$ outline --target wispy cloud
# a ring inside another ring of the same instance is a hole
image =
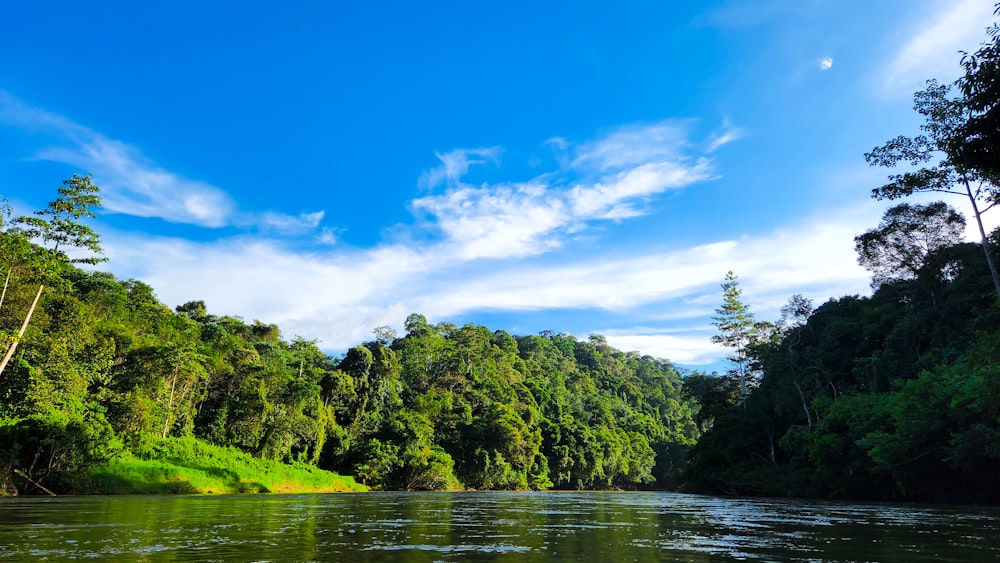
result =
[[[635,205],[651,196],[670,189],[681,188],[700,182],[710,180],[713,176],[709,161],[703,157],[691,162],[683,160],[649,162],[618,173],[604,180],[587,185],[575,185],[569,192],[569,197],[575,217],[581,219],[617,219],[635,216],[643,214]]]
[[[86,135],[76,136],[71,139],[77,146],[44,148],[36,153],[35,158],[63,163],[91,172],[102,189],[105,210],[142,217],[158,217],[172,222],[187,223],[208,227],[220,227],[229,224],[237,206],[224,191],[202,182],[188,179],[169,172],[152,164],[135,148],[88,131]]]
[[[741,275],[749,303],[764,314],[775,311],[791,292],[824,297],[867,289],[867,276],[855,263],[851,237],[875,219],[853,209],[808,220],[756,237],[711,241],[690,248],[640,247],[628,253],[592,254],[557,264],[542,260],[516,261],[508,258],[540,255],[567,243],[594,221],[618,220],[642,211],[637,205],[656,194],[712,179],[711,162],[693,149],[715,143],[691,143],[676,125],[652,124],[617,129],[598,139],[577,145],[564,141],[563,150],[573,155],[566,168],[519,183],[464,185],[460,178],[464,163],[452,168],[445,191],[412,201],[412,209],[425,219],[411,228],[433,228],[443,235],[422,244],[387,242],[370,250],[330,249],[322,253],[306,253],[268,239],[248,236],[205,243],[113,233],[108,237],[107,252],[119,274],[149,281],[169,304],[195,299],[205,299],[213,310],[276,322],[288,333],[318,339],[326,349],[343,349],[369,337],[372,326],[398,326],[410,311],[443,320],[477,311],[602,310],[627,314],[641,309],[643,322],[661,324],[610,330],[612,343],[690,365],[717,362],[723,352],[710,344],[701,324],[717,303],[718,284],[729,268]],[[298,219],[308,225],[318,221],[320,216],[305,214]],[[239,291],[233,291],[232,279],[240,279]]]
[[[557,237],[551,235],[570,221],[570,215],[560,197],[543,184],[526,183],[522,184],[477,187],[460,186],[440,195],[424,197],[411,202],[415,211],[427,213],[435,218],[432,227],[441,231],[459,259],[470,260],[481,258],[503,258],[538,254],[559,244]]]
[[[672,120],[658,123],[632,125],[615,128],[597,140],[580,144],[575,149],[575,157],[572,163],[573,168],[583,170],[595,170],[603,172],[638,166],[653,162],[681,161],[690,145],[688,138],[688,126],[691,121],[676,121]]]
[[[30,158],[63,163],[93,174],[96,183],[102,187],[103,206],[107,211],[142,217],[154,217],[177,223],[185,223],[214,228],[232,225],[257,227],[271,232],[293,234],[315,228],[324,215],[322,211],[293,216],[271,211],[260,213],[240,212],[235,203],[225,191],[215,186],[168,171],[145,157],[139,149],[124,142],[112,139],[59,115],[31,106],[4,92],[0,92],[0,122],[22,130],[44,134],[47,145],[36,150]]]
[[[425,196],[412,202],[413,212],[433,218],[426,225],[441,232],[457,257],[464,261],[482,258],[509,258],[536,255],[561,246],[566,235],[577,233],[593,221],[622,220],[644,214],[641,205],[650,198],[667,190],[681,188],[712,179],[711,163],[708,159],[691,155],[685,128],[671,122],[618,128],[599,139],[573,146],[563,139],[555,146],[559,151],[571,151],[575,156],[559,173],[546,173],[523,183],[468,185],[461,182],[461,175],[472,161],[469,154],[494,156],[497,150],[455,151],[439,157],[443,165],[431,171],[435,178],[448,179],[449,187],[443,193]]]
[[[685,329],[681,331],[668,329],[640,328],[633,330],[614,330],[600,331],[610,345],[624,351],[635,351],[655,357],[668,359],[676,363],[691,366],[707,365],[718,362],[725,351],[720,345],[712,343],[711,336],[716,333],[712,327]]]
[[[743,138],[746,134],[745,129],[732,125],[728,119],[724,121],[723,126],[710,137],[706,153],[711,154],[723,146]]]
[[[326,214],[322,211],[307,213],[302,213],[297,216],[288,215],[271,211],[267,211],[247,220],[258,225],[263,231],[271,231],[286,234],[296,234],[306,232],[310,232],[316,229]]]
[[[992,2],[985,0],[959,0],[952,3],[935,3],[940,9],[932,13],[907,33],[908,39],[894,55],[883,73],[883,89],[887,94],[908,95],[922,86],[925,81],[934,78],[944,81],[952,80],[960,74],[959,51],[972,51],[985,39],[985,29],[992,21]]]
[[[421,312],[434,322],[477,311],[527,311],[595,309],[628,313],[642,309],[643,326],[605,331],[598,325],[592,331],[606,334],[613,345],[693,365],[718,361],[724,352],[708,344],[703,321],[722,299],[719,283],[730,268],[740,276],[746,301],[761,318],[773,318],[791,293],[801,293],[821,301],[831,295],[867,292],[868,276],[855,262],[852,236],[876,220],[871,210],[847,209],[809,218],[762,235],[707,243],[690,248],[638,248],[624,256],[593,255],[567,263],[471,262],[447,241],[425,248],[391,245],[355,252],[303,253],[273,242],[248,237],[205,243],[109,233],[106,246],[113,266],[122,274],[150,282],[168,304],[179,304],[192,299],[204,299],[212,310],[277,322],[285,332],[319,340],[326,349],[341,350],[369,338],[372,326],[400,326],[407,313]],[[234,292],[233,279],[242,280]]]
[[[499,147],[487,147],[489,148],[466,149],[458,149],[444,153],[436,153],[436,157],[440,161],[440,165],[424,173],[417,183],[422,187],[427,188],[433,188],[443,183],[456,181],[467,173],[470,167],[474,165],[499,162],[499,157],[502,151]]]
[[[319,235],[316,238],[316,242],[322,245],[331,246],[337,244],[339,238],[338,231],[329,227],[323,227],[320,231]]]
[[[832,57],[826,57],[821,59],[818,64],[818,68],[822,71],[826,71],[832,68],[834,62]]]
[[[453,315],[477,308],[505,310],[531,310],[543,308],[594,308],[624,311],[657,302],[690,298],[706,291],[714,292],[727,270],[733,269],[741,276],[749,301],[759,309],[775,306],[771,295],[786,296],[812,287],[835,288],[850,293],[867,287],[867,273],[856,264],[852,237],[872,221],[874,212],[852,210],[812,219],[763,235],[736,240],[722,240],[684,249],[649,250],[628,257],[615,259],[603,256],[566,265],[519,266],[512,269],[503,268],[473,277],[464,277],[459,287],[449,287],[426,297],[436,310],[446,315]],[[706,301],[704,312],[710,312],[712,307]]]
[[[323,212],[305,212],[298,215],[241,212],[222,189],[166,171],[145,159],[136,148],[104,137],[60,117],[24,106],[7,96],[0,105],[0,121],[23,128],[35,127],[64,142],[35,155],[88,168],[104,183],[108,203],[120,212],[210,226],[255,225],[257,233],[205,242],[110,231],[104,237],[110,267],[117,275],[145,280],[171,305],[202,298],[214,311],[277,323],[288,334],[318,339],[326,349],[340,350],[370,337],[372,326],[398,326],[409,312],[421,312],[439,321],[475,311],[543,311],[557,308],[627,312],[642,309],[647,322],[704,323],[692,316],[710,313],[719,281],[730,267],[740,273],[750,303],[765,311],[794,292],[824,296],[867,287],[867,276],[854,265],[852,241],[858,214],[829,215],[756,237],[710,241],[689,248],[639,247],[612,255],[595,253],[555,264],[538,258],[526,262],[511,259],[540,255],[576,242],[578,236],[598,222],[621,221],[647,212],[646,203],[665,192],[704,183],[717,177],[708,154],[744,134],[728,124],[705,140],[691,141],[688,122],[676,121],[619,127],[592,141],[548,143],[564,155],[560,168],[523,181],[469,185],[462,181],[472,165],[499,163],[500,148],[463,149],[437,155],[440,165],[423,175],[422,184],[440,189],[410,202],[417,221],[402,228],[433,231],[437,236],[358,250],[336,246],[338,231],[321,227]],[[693,364],[715,361],[722,354],[700,338],[700,328],[676,329],[659,325],[616,329],[609,340],[617,346]],[[283,243],[272,235],[312,233],[326,249],[305,251]]]

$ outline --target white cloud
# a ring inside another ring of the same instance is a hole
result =
[[[561,200],[541,184],[521,184],[505,186],[486,186],[479,188],[464,186],[451,190],[440,196],[430,196],[416,200],[412,204],[415,210],[428,212],[436,218],[434,226],[443,232],[462,260],[473,260],[479,258],[500,258],[533,255],[558,245],[556,238],[545,236],[566,224],[569,218]]]
[[[670,331],[640,328],[633,331],[623,330],[597,331],[606,337],[608,344],[623,351],[635,351],[658,358],[668,359],[672,362],[689,366],[708,365],[719,361],[726,352],[724,348],[711,342],[712,329],[685,331],[681,334],[675,334]]]
[[[917,27],[907,32],[908,39],[895,54],[884,73],[883,88],[886,93],[907,95],[920,88],[926,80],[935,78],[945,83],[957,78],[961,70],[959,64],[960,56],[959,51],[973,51],[986,38],[985,29],[993,20],[993,4],[987,0],[960,0],[955,2],[944,2],[931,4],[942,7],[919,23]]]
[[[90,166],[106,185],[106,200],[122,212],[211,226],[255,224],[260,233],[205,243],[108,231],[104,238],[110,268],[121,277],[142,279],[156,289],[163,301],[173,306],[199,298],[214,312],[277,323],[285,333],[318,340],[329,350],[343,349],[369,338],[372,326],[399,326],[409,312],[422,312],[430,318],[446,319],[476,311],[536,311],[556,309],[600,309],[623,312],[643,310],[643,318],[662,323],[703,323],[725,271],[733,268],[742,278],[749,302],[766,310],[796,291],[821,297],[867,287],[867,276],[854,265],[852,236],[859,231],[856,214],[828,215],[756,237],[714,241],[688,248],[638,247],[631,254],[593,255],[558,264],[496,260],[539,255],[569,243],[595,221],[621,220],[644,213],[643,205],[657,194],[714,179],[711,163],[704,155],[742,136],[742,131],[727,124],[703,143],[690,143],[683,122],[666,122],[617,128],[597,140],[575,145],[562,139],[558,144],[567,157],[561,169],[526,181],[472,186],[460,181],[471,165],[498,161],[499,148],[459,150],[437,156],[442,164],[422,177],[427,186],[446,184],[443,192],[424,196],[410,203],[420,220],[413,229],[431,228],[443,236],[425,243],[387,243],[363,251],[331,247],[307,252],[278,243],[268,236],[318,230],[324,212],[305,212],[295,216],[272,212],[241,214],[222,190],[165,171],[146,161],[136,149],[44,112],[25,117],[0,101],[0,121],[46,127],[73,141],[73,146],[46,149],[41,156]],[[613,333],[611,341],[617,346],[692,364],[715,361],[721,354],[694,331],[678,332],[658,327]],[[338,232],[323,227],[316,242],[334,246]]]
[[[852,210],[807,220],[761,236],[710,243],[685,249],[652,251],[622,259],[600,257],[567,265],[524,267],[501,269],[474,277],[463,278],[461,284],[436,291],[426,297],[426,304],[446,317],[478,309],[517,310],[596,308],[622,311],[657,302],[700,296],[716,288],[728,270],[733,269],[740,276],[750,302],[760,308],[772,302],[771,295],[779,295],[781,302],[794,292],[811,293],[810,287],[833,290],[828,295],[866,291],[868,274],[856,264],[852,237],[872,223],[871,212]],[[710,312],[715,303],[703,302],[702,313]]]
[[[501,151],[500,147],[488,147],[490,148],[467,149],[458,149],[445,153],[436,153],[435,155],[442,164],[424,173],[418,181],[418,185],[427,188],[433,188],[444,182],[452,182],[456,181],[467,173],[470,166],[475,164],[498,163]]]
[[[633,125],[616,128],[602,138],[579,146],[572,167],[579,169],[595,169],[602,172],[621,169],[653,162],[675,161],[679,159],[689,144],[687,139],[688,133],[683,121],[667,121],[645,125]]]
[[[825,71],[831,69],[833,65],[833,57],[827,57],[820,60],[818,66],[821,71]]]
[[[140,278],[154,286],[162,300],[173,306],[194,299],[206,300],[211,311],[278,323],[287,336],[296,335],[319,340],[325,349],[341,350],[368,339],[373,326],[388,325],[399,328],[406,315],[415,311],[442,320],[477,311],[538,311],[558,309],[602,309],[640,315],[646,322],[665,323],[685,330],[651,327],[603,332],[614,346],[691,365],[704,365],[720,359],[724,353],[709,343],[704,323],[721,298],[720,282],[728,269],[739,275],[746,300],[760,318],[776,318],[778,308],[795,292],[822,302],[826,297],[867,291],[868,275],[855,264],[852,236],[874,222],[870,212],[848,209],[808,218],[765,235],[709,243],[685,249],[641,248],[624,257],[591,256],[566,264],[471,263],[447,241],[423,249],[391,244],[365,251],[317,254],[295,251],[274,242],[251,237],[204,243],[110,233],[105,238],[110,265],[120,276]]]
[[[337,231],[329,227],[323,227],[316,238],[316,242],[323,245],[331,246],[337,244],[339,238]]]
[[[205,300],[212,311],[278,323],[285,333],[319,340],[327,350],[341,350],[369,338],[372,326],[399,326],[407,314],[418,311],[433,319],[447,319],[480,311],[527,311],[599,309],[638,317],[658,326],[606,332],[613,345],[691,365],[717,362],[724,353],[709,342],[703,326],[720,298],[719,284],[729,268],[741,277],[747,301],[763,319],[771,317],[792,292],[822,300],[829,296],[867,290],[868,275],[855,264],[853,235],[878,221],[866,207],[811,217],[766,234],[714,241],[686,248],[638,246],[631,253],[593,254],[556,264],[536,259],[522,263],[508,258],[539,255],[566,244],[595,221],[623,218],[643,212],[638,206],[658,193],[712,179],[711,162],[697,155],[674,123],[619,128],[599,140],[575,146],[564,141],[564,149],[575,156],[566,169],[519,183],[472,186],[460,182],[470,163],[498,152],[461,151],[440,159],[445,192],[413,200],[412,209],[425,220],[412,228],[433,228],[444,236],[426,243],[388,243],[366,250],[328,248],[322,252],[297,250],[260,236],[247,236],[204,243],[110,233],[105,238],[111,268],[119,275],[148,281],[171,306],[193,299]],[[322,213],[305,213],[297,217],[265,216],[259,219],[277,229],[318,227]],[[736,136],[731,127],[700,146],[717,146],[720,138]],[[320,237],[330,244],[336,242],[336,232],[325,228]]]
[[[733,126],[727,119],[724,122],[721,130],[716,132],[711,136],[706,153],[712,153],[725,145],[740,139],[746,135],[746,131],[741,128]]]
[[[575,186],[570,192],[569,196],[575,216],[582,218],[619,218],[640,214],[630,206],[637,201],[672,188],[680,188],[699,182],[711,179],[709,160],[699,158],[693,165],[680,161],[664,161],[647,163],[619,173],[606,182],[599,182],[586,186]]]
[[[75,147],[53,147],[40,150],[35,157],[39,159],[64,163],[92,172],[96,184],[101,186],[105,210],[143,217],[159,217],[169,221],[194,224],[209,227],[220,227],[229,223],[236,206],[225,192],[202,182],[187,179],[157,167],[145,159],[134,147],[90,133],[74,137]]]
[[[248,218],[249,222],[259,225],[262,230],[289,234],[293,234],[312,231],[319,225],[325,214],[323,211],[308,213],[301,213],[298,217],[271,211],[263,213],[256,217]]]
[[[49,145],[36,151],[33,158],[67,164],[93,174],[95,184],[101,186],[104,210],[142,217],[155,217],[178,223],[187,223],[205,227],[240,226],[255,226],[275,233],[294,234],[316,228],[323,215],[322,211],[292,216],[270,211],[257,214],[239,212],[235,203],[223,189],[204,182],[190,179],[166,170],[147,159],[139,149],[123,142],[111,139],[60,116],[26,104],[7,93],[0,91],[0,122],[28,131],[46,133]]]
[[[473,186],[461,183],[461,175],[468,170],[471,155],[494,158],[499,149],[461,150],[438,156],[443,164],[423,175],[426,182],[448,180],[448,187],[443,193],[430,195],[414,200],[411,204],[415,213],[433,218],[424,225],[444,234],[451,252],[463,260],[532,256],[560,247],[566,235],[580,232],[589,222],[601,220],[622,220],[644,214],[641,205],[650,198],[667,190],[681,188],[713,178],[709,160],[688,155],[689,142],[684,138],[684,130],[673,122],[617,128],[603,138],[574,147],[563,139],[557,144],[562,150],[573,150],[577,157],[559,174],[543,174],[527,182]]]

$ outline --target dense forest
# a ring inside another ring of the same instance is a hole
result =
[[[871,194],[878,200],[892,200],[916,194],[943,193],[958,195],[980,235],[978,244],[964,243],[965,218],[944,202],[921,204],[902,203],[887,209],[880,225],[854,238],[860,264],[872,272],[872,296],[833,299],[814,310],[801,296],[791,300],[778,324],[756,322],[741,301],[735,276],[726,281],[724,305],[718,311],[719,342],[732,348],[733,370],[726,376],[702,381],[702,412],[713,414],[713,425],[691,452],[684,477],[690,490],[745,494],[990,503],[1000,503],[1000,282],[995,259],[1000,249],[1000,230],[987,235],[982,215],[1000,203],[1000,30],[995,24],[981,49],[963,57],[964,76],[953,86],[930,81],[914,97],[914,109],[925,119],[918,136],[898,136],[864,155],[871,166],[901,168]]]
[[[716,393],[705,399],[705,410],[714,413],[714,424],[692,451],[686,473],[690,490],[737,494],[1000,503],[1000,327],[1000,312],[981,250],[974,244],[957,244],[932,253],[915,278],[883,283],[871,297],[849,296],[827,302],[815,310],[803,324],[787,328],[780,336],[753,345],[749,360],[762,373],[758,385],[741,401],[733,378],[710,379]],[[992,251],[1000,247],[994,234]]]
[[[406,318],[406,334],[400,337],[384,326],[373,331],[374,338],[335,358],[320,351],[314,341],[282,339],[277,326],[210,314],[202,302],[189,302],[172,311],[158,301],[149,285],[75,267],[74,261],[94,262],[100,247],[96,234],[80,223],[100,201],[89,177],[76,176],[60,189],[60,196],[45,211],[10,221],[1,236],[7,283],[0,314],[10,360],[0,373],[0,478],[9,492],[87,491],[84,473],[88,467],[125,456],[147,459],[163,455],[170,439],[192,439],[233,447],[261,458],[305,464],[349,474],[371,487],[393,489],[600,489],[674,486],[686,452],[700,434],[696,403],[685,394],[681,378],[669,363],[611,349],[599,335],[584,341],[562,334],[516,337],[480,326],[431,325],[418,313]],[[63,252],[71,246],[92,252],[83,258]]]
[[[370,339],[333,358],[308,339],[284,339],[275,325],[212,313],[197,300],[169,309],[146,284],[78,266],[102,261],[99,236],[85,225],[102,200],[89,175],[66,180],[47,208],[18,217],[7,204],[0,211],[0,340],[0,494],[95,491],[87,472],[96,465],[181,456],[199,444],[223,447],[249,457],[348,474],[372,488],[406,490],[469,489],[673,489],[731,494],[1000,503],[1000,285],[995,258],[1000,250],[1000,229],[988,234],[982,216],[1000,202],[1000,31],[994,25],[984,46],[963,58],[964,77],[953,86],[930,81],[914,98],[914,108],[925,120],[919,135],[896,137],[864,156],[872,166],[901,169],[871,195],[884,201],[933,192],[958,194],[968,206],[981,240],[963,243],[966,219],[946,202],[897,204],[886,211],[880,224],[855,238],[859,263],[872,272],[872,295],[835,298],[815,308],[803,296],[793,296],[776,322],[758,321],[743,301],[738,278],[731,271],[724,281],[715,341],[731,350],[728,374],[680,373],[668,361],[615,350],[598,334],[584,340],[551,331],[522,337],[476,325],[431,324],[419,313],[406,318],[404,335],[378,326]]]

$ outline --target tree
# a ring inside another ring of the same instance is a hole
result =
[[[780,332],[784,335],[790,330],[796,328],[805,324],[814,310],[812,300],[800,294],[793,294],[785,305],[780,310],[780,317],[777,324]]]
[[[395,330],[389,326],[384,325],[372,329],[372,332],[375,337],[375,342],[381,345],[385,346],[390,344],[396,339],[397,335]]]
[[[737,383],[741,405],[745,404],[746,398],[755,381],[755,375],[750,365],[749,347],[755,342],[758,331],[758,324],[748,306],[741,301],[742,291],[739,286],[738,278],[729,270],[722,285],[724,297],[722,305],[715,310],[716,314],[713,318],[713,325],[718,328],[719,334],[712,337],[712,341],[732,349],[732,353],[727,359],[734,365],[729,373]]]
[[[1000,27],[995,22],[987,31],[988,40],[973,54],[964,53],[961,62],[965,75],[956,82],[966,102],[968,117],[959,130],[960,142],[952,148],[953,153],[967,166],[976,170],[995,184],[1000,180]],[[1000,16],[1000,3],[996,3],[994,14]]]
[[[985,255],[998,299],[1000,299],[1000,281],[981,216],[1000,202],[1000,187],[991,180],[991,176],[970,165],[965,159],[963,129],[971,115],[968,103],[964,98],[953,98],[949,96],[950,87],[930,80],[925,89],[914,93],[914,109],[927,119],[920,129],[925,133],[914,137],[899,136],[865,154],[866,161],[873,166],[894,167],[902,163],[925,166],[914,171],[890,175],[889,183],[872,190],[873,198],[893,200],[920,192],[936,192],[960,195],[968,198],[981,238],[981,245]]]
[[[858,254],[858,263],[872,273],[872,287],[876,288],[891,281],[915,278],[919,270],[924,266],[928,255],[943,248],[960,243],[965,229],[965,219],[958,211],[943,202],[935,202],[925,205],[912,205],[905,203],[891,207],[885,213],[878,227],[855,237],[855,249]]]
[[[25,240],[40,240],[47,251],[39,265],[42,274],[36,294],[19,330],[0,362],[0,374],[5,369],[25,332],[43,292],[47,275],[51,275],[61,265],[73,263],[95,264],[105,260],[99,256],[102,251],[97,234],[89,227],[79,222],[82,218],[95,216],[92,209],[102,205],[98,187],[92,184],[90,175],[74,175],[71,179],[63,181],[64,186],[58,189],[59,197],[42,210],[34,212],[37,217],[25,216],[16,218],[13,223],[24,226],[14,235]],[[66,252],[67,247],[89,252],[93,255],[70,257]]]

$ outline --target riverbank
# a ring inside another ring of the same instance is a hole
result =
[[[217,446],[191,438],[169,438],[146,445],[141,456],[125,454],[113,460],[89,467],[80,475],[68,478],[56,489],[56,493],[96,495],[167,494],[302,493],[364,492],[369,488],[356,482],[353,477],[340,475],[302,463],[289,464],[256,458],[235,448]],[[27,494],[45,494],[43,490],[31,490]]]

